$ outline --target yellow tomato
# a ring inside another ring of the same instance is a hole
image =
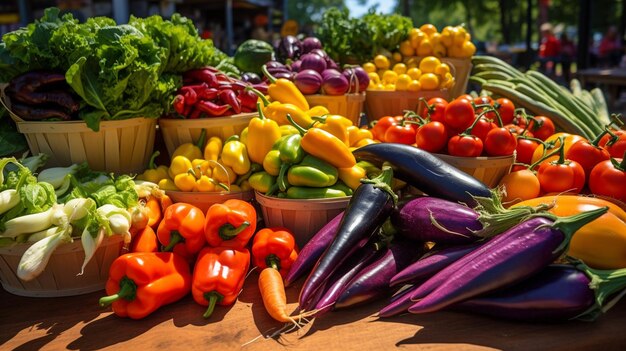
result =
[[[579,135],[561,132],[553,134],[546,139],[545,142],[555,142],[554,148],[548,150],[548,153],[558,150],[557,149],[560,145],[559,137],[564,137],[564,151],[566,155],[567,152],[574,143],[581,140],[586,140],[585,138]],[[535,150],[532,157],[532,163],[536,162],[542,157],[544,152],[544,147],[541,143]]]
[[[384,90],[393,91],[395,91],[396,88],[395,85],[396,84],[390,83],[384,85]]]
[[[405,74],[407,71],[407,66],[403,63],[396,63],[393,67],[393,71],[397,73],[398,75],[403,74]]]
[[[370,82],[375,82],[373,83],[378,84],[380,83],[380,79],[379,75],[375,72],[369,72],[368,75],[370,79]]]
[[[435,73],[436,68],[441,65],[441,61],[437,58],[433,56],[429,56],[422,59],[419,65],[419,69],[420,69],[422,73]]]
[[[505,203],[513,204],[521,201],[535,198],[539,196],[540,192],[540,184],[536,175],[531,170],[519,170],[521,171],[512,172],[506,175],[500,180],[499,185],[504,188],[504,196],[502,200]]]
[[[420,56],[427,56],[432,55],[433,49],[432,45],[429,39],[425,39],[420,42],[420,43],[417,49],[417,55]]]
[[[421,31],[419,28],[415,28],[415,27],[410,29],[408,34],[410,39],[411,38],[418,36]]]
[[[390,70],[386,70],[388,71],[385,71],[382,77],[382,81],[385,83],[388,83],[395,84],[398,78],[398,74],[394,71]]]
[[[439,88],[439,78],[433,73],[425,73],[420,76],[419,81],[420,85],[423,90],[435,90]]]
[[[451,45],[453,46],[448,47],[447,52],[449,57],[457,58],[461,58],[465,57],[464,54],[463,48],[459,46],[455,45]]]
[[[385,90],[385,85],[382,83],[380,83],[376,85],[376,89],[374,90]]]
[[[464,42],[468,40],[468,34],[465,29],[464,27],[458,26],[457,29],[457,34],[456,32],[453,38],[453,45],[457,45],[459,46],[463,45]]]
[[[455,83],[455,80],[451,73],[446,73],[441,84],[442,89],[443,88],[447,88],[448,89],[453,87]]]
[[[423,24],[419,29],[427,35],[430,36],[434,33],[438,32],[437,28],[432,24]]]
[[[419,59],[416,57],[409,57],[405,62],[405,63],[409,69],[413,68],[417,68],[419,65]]]
[[[414,80],[418,80],[422,73],[420,69],[418,68],[410,68],[409,70],[408,68],[407,74]]]
[[[415,52],[415,51],[411,44],[410,40],[405,40],[400,43],[399,48],[400,53],[404,56],[414,56]]]
[[[412,81],[412,79],[409,75],[405,74],[399,74],[397,80],[395,84],[396,86],[396,90],[401,91],[407,90],[409,86]]]
[[[429,37],[429,39],[432,45],[435,46],[440,43],[441,35],[441,34],[436,32],[436,33],[431,34]]]
[[[450,73],[450,68],[446,63],[442,63],[437,66],[436,67],[434,73],[443,77],[447,74],[445,73]]]
[[[445,47],[442,43],[439,43],[433,47],[433,55],[439,57],[445,57],[447,52],[446,48]]]
[[[447,47],[451,46],[453,42],[452,29],[454,27],[449,26],[445,26],[441,33],[440,40],[440,41],[443,45]]]
[[[376,66],[371,62],[367,62],[363,64],[362,67],[367,73],[376,72]]]
[[[427,38],[427,36],[424,32],[420,31],[414,36],[410,36],[410,39],[411,45],[414,49],[418,49],[419,46],[423,40]]]
[[[390,63],[389,60],[386,56],[378,54],[374,59],[374,62],[375,66],[379,69],[386,70],[390,67]]]
[[[412,80],[408,87],[407,91],[414,91],[412,92],[420,91],[421,89],[421,85],[419,81],[420,80]]]
[[[392,55],[392,59],[396,62],[401,62],[403,57],[401,53],[396,51]]]
[[[467,42],[464,42],[461,49],[462,55],[462,57],[471,57],[476,52],[476,48],[474,44],[470,41],[465,41]]]

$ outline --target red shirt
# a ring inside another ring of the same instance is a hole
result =
[[[560,52],[560,43],[558,39],[553,35],[549,35],[542,40],[539,51],[539,56],[544,58],[549,57],[557,57]]]

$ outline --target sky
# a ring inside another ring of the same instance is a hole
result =
[[[378,4],[378,8],[377,12],[386,14],[391,13],[393,7],[396,1],[382,0],[368,0],[365,6],[359,5],[357,0],[346,0],[346,5],[350,11],[350,15],[353,17],[359,17],[366,13],[369,8],[374,5]]]

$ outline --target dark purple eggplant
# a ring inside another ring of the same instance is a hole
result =
[[[316,70],[306,69],[299,72],[295,75],[294,82],[295,84],[302,93],[306,95],[312,94],[316,94],[320,89],[322,85],[322,77]]]
[[[390,184],[393,177],[393,172],[389,166],[383,166],[383,172],[377,177],[370,180],[362,180],[362,184],[355,190],[345,211],[334,239],[320,258],[306,280],[300,292],[299,303],[302,306],[306,305],[320,287],[348,257],[349,253],[361,242],[370,238],[387,219],[398,198],[391,189]]]
[[[353,153],[357,159],[373,162],[379,166],[386,161],[392,165],[395,177],[407,183],[432,196],[465,203],[470,206],[476,206],[475,196],[490,198],[492,195],[490,189],[480,181],[428,152],[410,145],[395,143],[377,143],[364,146],[355,150]]]
[[[390,286],[395,286],[401,284],[411,283],[428,278],[464,256],[475,250],[483,244],[483,242],[479,242],[466,245],[455,246],[451,246],[440,249],[435,248],[433,251],[429,252],[421,258],[396,274],[390,281]]]
[[[326,63],[327,61],[327,66],[328,68],[333,69],[339,70],[339,66],[332,58],[328,57],[327,56]]]
[[[318,38],[314,37],[307,37],[301,41],[302,50],[303,54],[306,54],[310,52],[315,49],[322,49],[322,44],[320,40]]]
[[[302,248],[299,253],[297,258],[291,266],[289,271],[284,280],[285,286],[288,286],[306,273],[312,268],[323,253],[333,240],[335,236],[344,213],[343,211],[323,226]]]
[[[346,286],[359,272],[381,253],[381,250],[377,250],[375,244],[369,244],[356,252],[343,264],[341,268],[330,277],[328,287],[325,288],[323,293],[316,303],[315,310],[316,312],[315,316],[318,317],[334,308],[335,303]]]
[[[322,49],[314,49],[309,52],[310,54],[314,54],[319,56],[325,59],[327,62],[328,64],[328,61],[327,61],[329,57],[327,53]]]
[[[323,81],[322,86],[322,90],[323,94],[333,96],[338,95],[342,95],[346,94],[349,88],[349,83],[347,79],[342,75],[336,76],[327,76]]]
[[[423,246],[403,239],[394,239],[390,245],[385,250],[384,255],[360,271],[345,287],[335,303],[335,308],[343,308],[363,304],[391,294],[395,290],[389,286],[390,279],[400,271],[413,262],[422,254],[424,250]]]
[[[486,243],[476,250],[453,263],[439,272],[419,288],[432,280],[445,279],[426,295],[407,310],[412,313],[425,313],[439,310],[465,300],[509,286],[521,281],[540,271],[566,252],[572,237],[579,228],[607,212],[608,206],[567,217],[547,217],[547,214],[524,221]],[[410,299],[415,300],[417,295],[415,292]]]
[[[310,69],[315,71],[321,74],[327,68],[325,60],[321,57],[317,55],[313,54],[305,54],[300,57],[301,64],[300,65],[300,70],[305,70]]]
[[[288,35],[281,39],[277,48],[276,49],[276,53],[278,58],[283,61],[290,60],[294,60],[300,57],[302,50],[302,45],[300,41],[296,36]]]
[[[260,84],[262,81],[259,75],[255,73],[251,72],[246,72],[242,74],[241,79],[243,81],[252,84]]]
[[[57,107],[37,106],[39,105],[30,106],[12,102],[11,107],[11,111],[16,115],[25,120],[33,121],[50,120],[50,119],[67,121],[71,119],[71,115]]]
[[[8,86],[17,94],[26,93],[30,93],[44,89],[44,87],[49,86],[65,85],[66,81],[65,74],[59,72],[40,70],[34,70],[22,74],[11,79]]]
[[[326,69],[321,73],[323,79],[327,79],[328,78],[342,75],[342,74],[339,70],[330,68]]]
[[[383,308],[379,311],[378,316],[383,318],[390,317],[403,313],[406,313],[409,307],[413,305],[415,302],[411,300],[411,296],[414,290],[419,286],[417,284],[408,287],[403,290],[399,292],[390,299],[390,303]]]
[[[459,303],[452,307],[456,310],[471,312],[505,319],[532,322],[555,322],[573,319],[578,319],[590,321],[594,320],[614,304],[621,296],[614,298],[614,294],[626,288],[626,269],[610,270],[598,270],[592,269],[579,262],[574,264],[552,264],[537,274],[513,286],[496,292]],[[607,303],[608,298],[613,300]]]
[[[301,70],[301,66],[302,62],[300,60],[296,60],[290,64],[290,70],[293,72],[300,72]]]
[[[272,76],[276,79],[278,79],[283,78],[292,81],[294,78],[295,74],[292,72],[271,72]]]
[[[264,65],[266,66],[268,70],[279,68],[283,68],[288,70],[288,67],[284,64],[278,61],[276,61],[272,60],[274,61],[269,61]]]
[[[342,74],[346,77],[350,84],[348,92],[351,93],[360,93],[365,92],[369,84],[370,80],[369,76],[365,70],[359,66],[354,67],[349,67],[343,70]]]

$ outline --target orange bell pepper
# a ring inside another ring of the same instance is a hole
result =
[[[153,228],[157,228],[162,218],[162,213],[161,204],[160,200],[153,196],[149,196],[145,201],[144,207],[147,209],[148,221],[147,225]]]
[[[163,218],[157,229],[157,236],[159,241],[164,247],[161,251],[172,251],[180,255],[190,263],[194,260],[196,254],[205,246],[206,242],[204,231],[205,215],[200,209],[192,205],[184,203],[175,203],[167,208],[163,214]]]
[[[252,249],[252,253],[255,265],[261,269],[268,268],[272,268],[278,270],[283,278],[285,277],[294,262],[298,256],[298,249],[295,242],[294,236],[289,229],[280,227],[264,228],[257,232],[253,240]]]
[[[204,233],[206,240],[210,246],[217,247],[221,246],[242,249],[247,245],[250,239],[256,230],[257,216],[255,208],[248,202],[237,199],[230,199],[220,203],[211,205],[206,214]]]
[[[114,260],[109,271],[109,277],[106,284],[106,292],[109,296],[104,297],[99,300],[100,305],[104,307],[111,305],[115,314],[121,317],[129,317],[133,319],[142,319],[164,305],[178,301],[189,293],[191,286],[192,278],[188,263],[181,257],[171,252],[138,252],[123,255]]]
[[[204,318],[209,318],[213,311],[216,304],[223,305],[230,305],[235,301],[242,288],[250,263],[250,252],[246,249],[237,249],[222,247],[205,247],[199,254],[193,271],[192,292],[192,296],[197,303],[203,306],[209,306],[204,314]]]
[[[131,229],[131,237],[132,237],[129,249],[129,252],[159,252],[159,246],[157,237],[153,227],[147,226],[142,229],[140,229],[135,232]]]

